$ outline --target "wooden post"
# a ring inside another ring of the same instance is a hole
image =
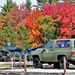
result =
[[[65,55],[63,60],[64,62],[64,75],[65,75],[66,71],[66,58]]]
[[[13,57],[14,65],[15,63],[15,54]]]
[[[19,59],[20,65],[20,70],[22,68],[21,57],[21,55],[19,55],[19,57],[20,61]]]
[[[26,54],[24,57],[24,65],[25,75],[27,75],[26,64]]]
[[[13,71],[13,57],[11,57],[11,68]]]

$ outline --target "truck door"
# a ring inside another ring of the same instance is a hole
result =
[[[44,49],[41,54],[42,54],[42,59],[41,57],[42,61],[47,61],[45,62],[49,61],[47,62],[52,61],[52,57],[53,51],[52,53],[53,49],[53,41],[48,42],[45,46]]]
[[[70,53],[72,48],[71,45],[71,40],[67,39],[63,39],[63,41],[61,38],[60,40],[56,40],[55,45],[55,47],[53,53],[54,57],[53,55],[53,60],[57,61],[58,59],[58,55],[65,55],[68,56],[72,54]]]

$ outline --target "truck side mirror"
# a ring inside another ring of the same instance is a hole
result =
[[[47,50],[43,49],[41,53],[41,54]]]

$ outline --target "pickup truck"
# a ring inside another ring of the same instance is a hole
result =
[[[64,55],[66,59],[66,68],[70,67],[69,66],[69,63],[75,64],[75,39],[59,39],[55,40],[51,40],[46,44],[42,46],[44,47],[39,48],[35,49],[37,50],[31,51],[32,58],[33,60],[33,64],[34,68],[42,68],[42,65],[43,63],[54,64],[55,69],[56,68],[60,67],[58,68],[63,68],[64,63],[63,60]]]

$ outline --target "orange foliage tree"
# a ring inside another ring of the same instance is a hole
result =
[[[29,35],[29,39],[32,39],[33,42],[32,47],[38,46],[42,44],[42,41],[40,39],[42,38],[39,36],[43,35],[40,33],[39,25],[37,21],[39,17],[40,18],[42,15],[42,14],[38,8],[37,8],[31,12],[26,18],[25,21],[25,25],[29,31],[30,37]]]

